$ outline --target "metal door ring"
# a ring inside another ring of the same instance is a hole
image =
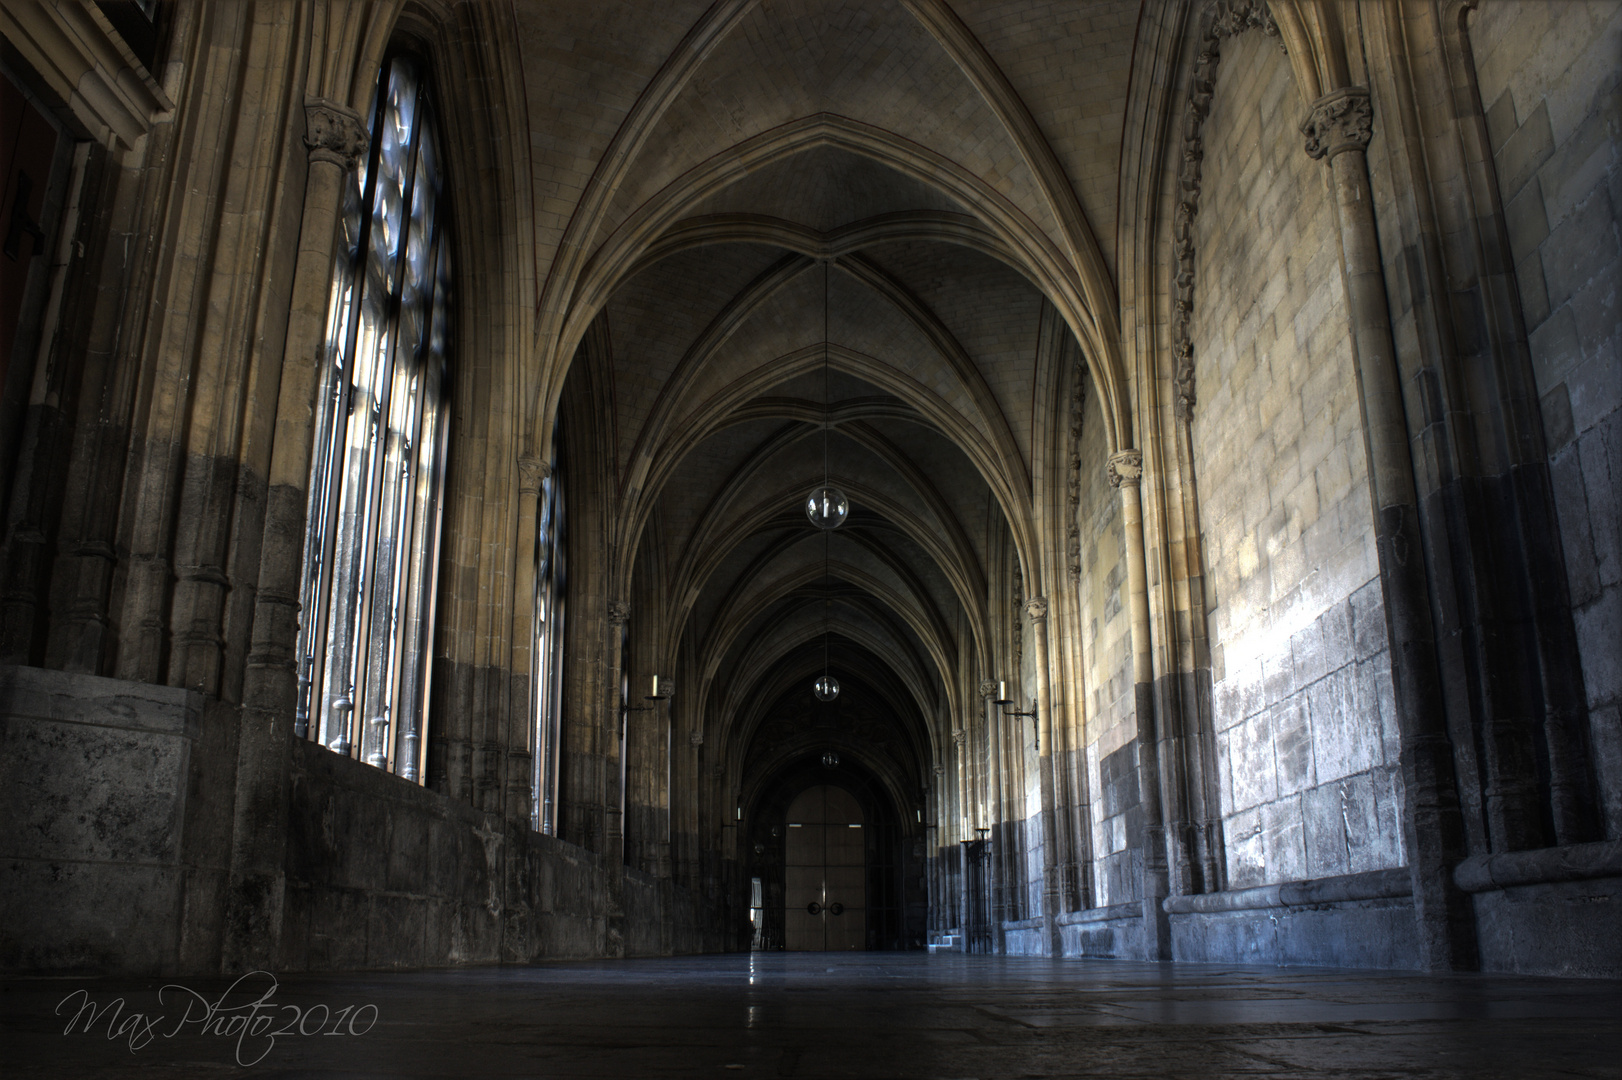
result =
[[[828,910],[831,914],[836,916],[841,915],[844,909],[842,903],[834,902],[828,906]]]
[[[808,913],[814,916],[820,914],[822,910],[820,903],[816,901],[812,901],[807,906]]]

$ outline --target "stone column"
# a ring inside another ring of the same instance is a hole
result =
[[[968,828],[968,785],[964,781],[968,771],[963,752],[963,728],[952,728],[952,753],[957,759],[957,869],[957,932],[962,935],[963,952],[968,952],[968,917],[973,908],[968,891],[970,884],[968,880],[968,849],[967,840],[973,840],[973,835]]]
[[[1171,960],[1169,924],[1162,902],[1170,891],[1163,822],[1157,740],[1145,549],[1140,491],[1142,452],[1131,449],[1112,454],[1107,463],[1107,480],[1120,492],[1126,549],[1128,602],[1131,632],[1139,792],[1144,819],[1142,901],[1146,958],[1150,960]]]
[[[1038,766],[1043,836],[1043,921],[1045,945],[1050,956],[1061,955],[1061,938],[1057,919],[1061,899],[1056,815],[1055,811],[1056,767],[1051,707],[1051,689],[1047,626],[1048,602],[1045,597],[1033,597],[1025,606],[1033,628],[1033,650],[1037,676],[1036,724],[1038,735]]]
[[[621,629],[630,617],[629,605],[623,601],[609,601],[607,613],[609,639],[607,668],[610,673],[608,724],[603,754],[599,756],[604,781],[600,786],[603,800],[601,818],[603,825],[602,860],[606,906],[606,938],[603,955],[610,957],[624,956],[624,926],[625,918],[623,897],[625,845],[622,804],[624,797],[621,780],[616,771],[619,765],[621,727],[625,724],[624,709],[628,704],[621,696],[621,674],[624,664]]]
[[[308,172],[267,487],[263,537],[249,651],[245,669],[222,966],[227,973],[273,964],[282,921],[289,756],[298,689],[296,646],[299,627],[299,597],[317,387],[326,352],[327,310],[343,185],[371,141],[359,114],[339,103],[312,97],[305,102]]]
[[[1375,524],[1377,552],[1401,741],[1401,766],[1405,790],[1405,831],[1423,964],[1433,970],[1474,967],[1476,960],[1470,900],[1452,883],[1452,868],[1466,855],[1463,822],[1458,800],[1452,745],[1446,730],[1409,438],[1387,300],[1366,153],[1372,130],[1372,108],[1368,88],[1352,86],[1334,90],[1315,101],[1301,127],[1308,155],[1329,162],[1338,225]]]
[[[696,892],[699,884],[697,851],[698,837],[698,810],[702,757],[705,734],[701,727],[694,726],[686,736],[683,770],[679,778],[681,790],[685,793],[678,837],[678,851],[676,871],[680,883]]]
[[[949,928],[946,912],[949,900],[943,838],[946,830],[944,803],[945,767],[938,761],[932,766],[933,785],[929,793],[929,816],[935,823],[933,840],[928,842],[929,830],[925,831],[932,887],[928,909],[932,919],[931,932],[942,933]]]
[[[978,687],[986,720],[988,784],[985,796],[990,844],[987,875],[987,914],[993,950],[999,953],[1006,952],[1006,941],[1002,924],[1008,913],[1009,865],[1006,857],[1007,831],[1003,818],[1005,777],[1001,750],[1002,726],[1000,707],[993,703],[997,687],[996,680],[986,679]]]

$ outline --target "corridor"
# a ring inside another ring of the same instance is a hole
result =
[[[576,962],[416,973],[278,977],[250,980],[222,1002],[225,980],[182,979],[158,1001],[162,980],[15,979],[4,986],[6,1076],[13,1078],[205,1076],[242,1071],[269,1077],[613,1077],[963,1078],[1092,1076],[1101,1077],[1614,1077],[1622,1075],[1622,982],[1461,974],[1441,975],[903,953],[758,953],[688,958]],[[265,1001],[260,1018],[275,1010],[274,1028],[307,1028],[311,1036],[254,1037],[274,1025],[247,1020],[251,1001]],[[102,1010],[87,1033],[86,1001]],[[203,1000],[223,1007],[207,1017]]]

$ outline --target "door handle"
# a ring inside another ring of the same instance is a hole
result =
[[[844,909],[842,903],[834,902],[828,906],[829,913],[835,916],[841,915]]]
[[[816,901],[811,901],[807,906],[808,913],[814,916],[820,914],[823,909],[821,904]]]

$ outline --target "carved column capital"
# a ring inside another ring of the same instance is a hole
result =
[[[1369,91],[1366,87],[1350,86],[1333,91],[1314,102],[1307,117],[1300,125],[1308,155],[1315,159],[1332,159],[1335,155],[1348,150],[1365,151],[1372,134],[1372,107]]]
[[[523,456],[518,459],[519,481],[520,491],[524,493],[538,493],[544,481],[550,478],[552,474],[550,463],[540,458],[531,456]]]
[[[704,732],[698,730],[692,730],[689,735],[689,745],[693,747],[699,747],[703,745],[705,740]]]
[[[1043,621],[1047,618],[1049,605],[1045,597],[1033,597],[1027,602],[1026,609],[1027,613],[1034,623]]]
[[[995,680],[985,679],[979,683],[978,689],[979,695],[982,699],[988,699],[994,696],[997,688],[997,684]]]
[[[619,626],[624,624],[630,619],[630,608],[628,602],[617,600],[610,600],[607,606],[607,615],[610,625]]]
[[[1125,486],[1138,487],[1142,472],[1142,454],[1140,450],[1130,449],[1109,456],[1107,463],[1107,475],[1110,485],[1115,488]]]
[[[332,163],[347,172],[354,169],[361,154],[366,151],[371,139],[360,115],[346,106],[324,98],[310,97],[305,101],[306,123],[305,143],[309,150],[310,160]]]
[[[952,737],[955,744],[960,748],[964,745],[966,738],[965,732],[959,729],[952,732]]]

